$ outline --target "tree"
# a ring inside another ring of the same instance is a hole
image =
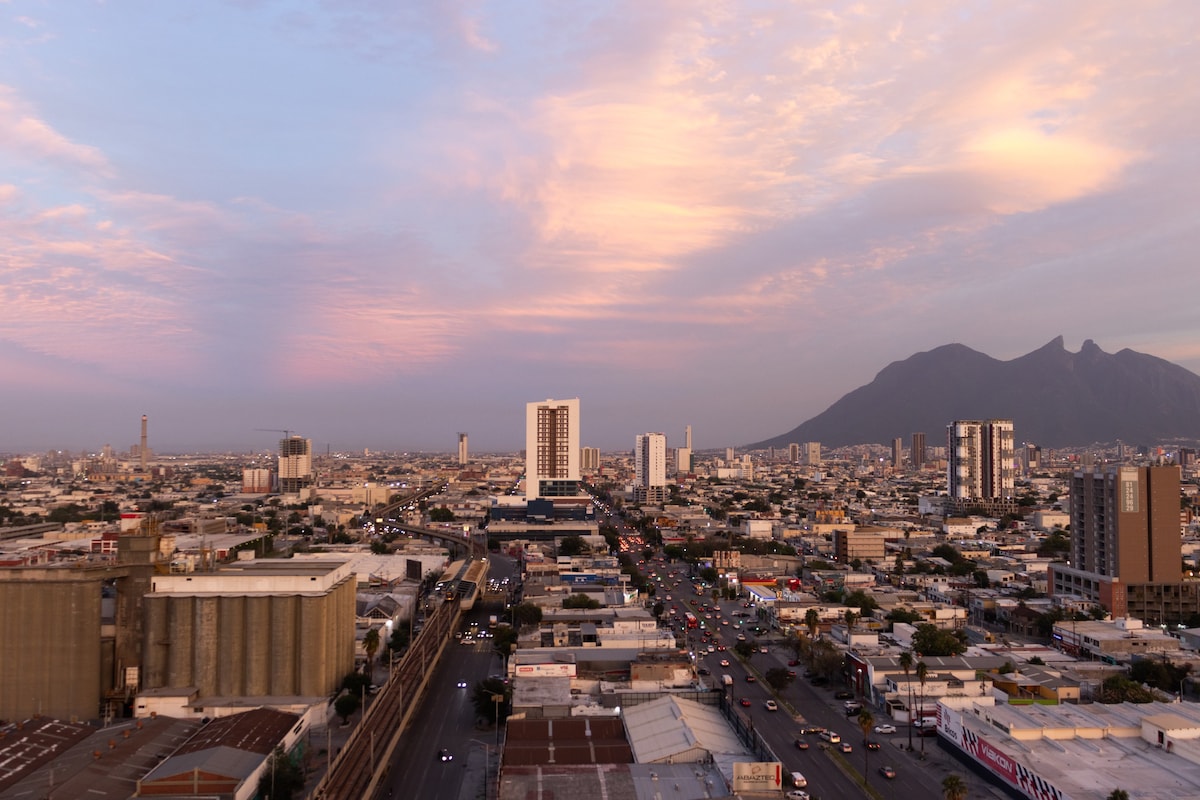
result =
[[[291,800],[296,792],[304,789],[305,777],[302,769],[287,756],[281,747],[277,747],[272,754],[268,769],[261,775],[258,787],[258,797],[264,800]]]
[[[1115,789],[1107,796],[1106,800],[1130,800],[1128,792],[1123,789]]]
[[[758,649],[748,641],[738,641],[734,646],[734,650],[737,655],[744,660],[749,660]]]
[[[539,624],[543,618],[542,609],[535,604],[524,602],[512,607],[514,622],[518,627],[530,626]]]
[[[913,665],[913,655],[911,650],[904,650],[899,657],[899,664],[904,672],[906,685],[908,688],[908,706],[910,723],[908,727],[908,747],[910,753],[912,750],[912,715],[913,709],[912,686],[909,677],[910,671]]]
[[[779,667],[768,669],[765,675],[765,680],[771,687],[777,691],[783,691],[794,679],[793,675],[789,674],[789,670]]]
[[[897,606],[886,615],[885,619],[893,623],[900,622],[900,623],[913,624],[923,619],[922,615],[918,612]]]
[[[367,660],[367,674],[370,675],[374,662],[374,657],[380,646],[380,636],[377,628],[371,628],[365,634],[363,640],[363,645]]]
[[[360,706],[360,698],[358,694],[350,692],[344,692],[337,697],[334,703],[334,709],[336,714],[341,717],[343,726],[348,724],[349,718]]]
[[[448,508],[444,506],[440,506],[429,509],[429,518],[431,522],[437,522],[442,523],[449,522],[453,522],[456,518],[453,512]]]
[[[574,556],[582,554],[587,549],[584,540],[578,535],[565,536],[559,541],[558,548],[558,554],[565,556]]]
[[[921,688],[920,695],[920,717],[923,722],[924,714],[924,709],[925,689],[928,673],[928,667],[923,660],[917,662],[915,669],[916,675]],[[925,736],[921,735],[921,757],[924,758],[925,744]]]
[[[850,609],[847,609],[844,613],[844,618],[848,629],[852,629],[859,616],[857,613]]]
[[[507,703],[511,696],[511,689],[501,678],[488,678],[475,684],[472,694],[471,700],[477,715],[481,719],[496,722],[506,719],[507,715]],[[493,698],[502,697],[499,702]]]
[[[820,628],[820,615],[816,608],[810,608],[806,611],[804,620],[806,625],[809,629],[810,637],[815,639],[818,636]]]
[[[922,655],[934,657],[945,657],[959,655],[966,651],[966,645],[960,637],[960,632],[943,630],[930,623],[918,624],[912,639],[913,649]]]
[[[586,594],[580,593],[575,593],[563,601],[562,607],[569,609],[597,609],[601,607],[601,603]]]
[[[950,774],[943,779],[942,786],[943,796],[944,800],[966,800],[968,792],[968,787],[962,777],[956,774]]]
[[[864,779],[869,781],[868,774],[869,776],[868,758],[870,750],[867,746],[868,738],[875,721],[873,715],[869,709],[864,706],[860,710],[857,716],[856,720],[863,734],[864,770]]]

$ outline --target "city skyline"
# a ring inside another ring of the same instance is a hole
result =
[[[1007,361],[1062,335],[1071,351],[1090,338],[1109,353],[1129,347],[1200,372],[1194,271],[1196,165],[1190,141],[1200,107],[1194,80],[1200,8],[1185,2],[994,7],[926,2],[898,6],[682,3],[383,6],[365,3],[52,6],[16,0],[0,4],[6,64],[0,90],[0,364],[8,391],[0,452],[130,448],[146,413],[152,452],[272,451],[283,428],[312,440],[314,452],[372,449],[453,452],[462,430],[476,453],[520,450],[523,405],[544,397],[582,397],[581,444],[624,451],[639,431],[664,431],[673,449],[693,425],[697,451],[739,446],[783,434],[909,355],[956,342]]]

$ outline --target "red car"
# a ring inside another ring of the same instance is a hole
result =
[[[747,698],[742,698],[739,703],[744,707],[750,707],[752,704],[751,700]]]
[[[799,750],[808,750],[810,746],[806,740],[802,739],[795,739],[795,747]]]
[[[755,683],[756,679],[754,675],[747,674],[746,678],[746,682],[749,683]]]

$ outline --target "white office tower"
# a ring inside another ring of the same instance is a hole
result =
[[[525,493],[527,500],[558,497],[573,497],[579,494],[581,448],[580,443],[579,398],[565,400],[548,400],[527,404]]]
[[[312,441],[298,436],[292,436],[280,441],[278,477],[280,492],[284,494],[299,494],[313,484],[312,453]]]
[[[641,502],[654,503],[663,503],[668,495],[666,475],[666,435],[661,433],[645,433],[636,436],[634,453],[635,469],[635,482],[634,489],[635,499]]]
[[[1015,488],[1015,463],[1012,420],[957,420],[948,426],[947,450],[948,454],[947,477],[947,491],[952,501],[959,503],[979,500],[1004,501],[1013,499]]]
[[[808,442],[804,445],[806,456],[806,463],[809,465],[819,465],[822,463],[821,450],[821,446],[819,442]]]
[[[468,434],[464,432],[460,432],[458,435],[458,463],[460,466],[468,464]]]
[[[725,462],[727,466],[733,466],[735,462],[735,448],[731,447],[727,447],[725,453]]]
[[[676,471],[680,474],[687,474],[692,472],[692,451],[688,448],[676,448]]]

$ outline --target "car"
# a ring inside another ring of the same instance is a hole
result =
[[[793,667],[798,665],[799,661],[796,659],[789,659],[787,663],[788,666]]]
[[[887,765],[879,767],[879,771],[881,775],[888,779],[894,779],[896,776],[896,772],[894,768]]]
[[[726,646],[722,644],[718,644],[716,648],[718,652],[724,652],[728,649],[727,648]]]
[[[853,748],[851,744],[844,741],[840,743],[840,749],[842,753],[849,753],[853,752]]]
[[[897,729],[893,724],[884,724],[876,725],[873,730],[877,734],[894,734]]]
[[[746,637],[744,634],[740,633],[736,636],[738,642],[739,641],[746,641]]]
[[[778,711],[778,705],[776,701],[771,699],[765,701],[764,706],[767,711],[773,712]]]
[[[748,674],[745,679],[747,683],[755,683],[757,678],[753,675]]]
[[[834,695],[835,699],[842,700],[848,700],[853,698],[853,694],[851,692],[843,690],[838,690]]]
[[[804,739],[799,738],[795,739],[795,748],[803,751],[809,749],[810,745],[808,741]]]
[[[866,748],[871,751],[877,751],[881,749],[881,744],[877,741],[868,739],[863,742]]]
[[[730,663],[728,659],[721,659],[719,663],[721,667],[729,667]]]
[[[753,704],[749,698],[742,697],[739,703],[744,707],[749,707]]]
[[[823,727],[817,726],[803,726],[798,730],[802,734],[822,734],[827,730]]]
[[[820,734],[822,738],[831,743],[836,744],[841,742],[841,737],[837,732],[829,730],[823,730]]]
[[[453,756],[447,748],[442,748],[438,751],[438,755],[441,762],[448,762],[453,760]]]
[[[698,669],[698,674],[702,676],[709,676],[711,673],[709,669],[702,667]]]
[[[790,678],[794,679],[796,676],[796,671],[792,669],[788,669],[787,672],[787,676]]]
[[[464,680],[459,680],[457,683],[457,688],[467,688],[468,684],[468,682]]]
[[[795,789],[790,791],[784,796],[788,800],[810,800],[810,795],[806,791],[799,789]]]

